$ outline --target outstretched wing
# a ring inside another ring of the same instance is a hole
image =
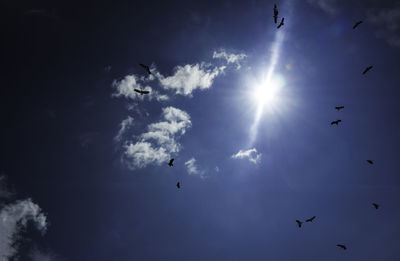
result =
[[[148,94],[150,92],[148,91],[141,91],[142,94]]]
[[[301,221],[297,220],[296,219],[296,224],[297,222],[299,229],[301,227],[302,223]]]
[[[142,91],[138,89],[134,89],[135,92],[142,94]]]
[[[306,220],[306,222],[311,222],[317,217],[315,216],[312,217]]]
[[[354,29],[359,26],[362,22],[363,21],[359,21],[355,23],[353,27],[353,29]]]

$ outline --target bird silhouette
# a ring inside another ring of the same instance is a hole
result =
[[[344,106],[338,106],[334,108],[339,111],[340,110],[344,108]]]
[[[374,164],[372,160],[366,160],[369,164],[373,165]]]
[[[280,27],[284,25],[284,18],[282,18],[280,23],[277,27],[278,30]]]
[[[148,73],[148,74],[152,74],[150,70],[150,67],[146,65],[142,64],[138,64],[145,69]]]
[[[332,125],[336,124],[337,125],[342,121],[340,120],[335,120],[337,121],[332,121],[331,124]]]
[[[275,25],[277,23],[278,15],[279,11],[278,13],[277,5],[275,3],[274,6],[274,10],[273,8],[274,12],[274,17],[273,15],[274,19]]]
[[[312,217],[306,220],[306,222],[311,222],[317,217],[315,216]]]
[[[367,72],[373,68],[373,66],[369,66],[367,67],[366,67],[364,71],[362,73],[363,75],[367,73]]]
[[[174,158],[170,159],[170,160],[168,164],[171,168],[173,165]]]
[[[372,204],[375,208],[376,209],[380,208],[378,207],[380,206],[376,203],[372,203]]]
[[[301,227],[303,223],[304,222],[302,222],[298,220],[296,220],[296,224],[297,223],[299,228],[301,228]]]
[[[142,95],[147,94],[150,92],[148,91],[136,89],[134,89],[134,91]]]
[[[180,188],[180,182],[176,182],[178,183],[176,185],[179,190]]]
[[[341,244],[339,244],[335,245],[345,250],[348,248],[344,245],[342,244]]]
[[[363,21],[359,20],[361,21],[358,21],[354,24],[353,29],[354,29],[360,25]]]

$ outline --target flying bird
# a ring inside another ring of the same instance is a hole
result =
[[[345,250],[348,248],[344,245],[342,244],[341,244],[339,244],[335,245]]]
[[[368,163],[372,165],[373,164],[374,164],[372,160],[366,160]]]
[[[170,160],[168,164],[171,168],[173,165],[174,158],[170,159]]]
[[[363,21],[359,20],[361,21],[356,22],[353,27],[353,29],[354,29],[360,25]]]
[[[370,66],[366,67],[362,74],[364,75],[365,74],[370,70],[374,67],[373,66]]]
[[[142,64],[138,64],[145,69],[148,73],[148,74],[152,74],[150,70],[149,66]]]
[[[284,25],[284,19],[283,17],[280,23],[277,27],[279,30],[280,27]]]
[[[342,121],[340,120],[335,120],[337,121],[332,121],[331,124],[332,125],[336,124],[337,125]]]
[[[274,19],[275,25],[277,23],[278,15],[279,12],[278,11],[276,4],[274,4],[274,10],[273,8],[274,12],[274,17],[273,15]]]
[[[306,220],[306,222],[311,222],[317,217],[315,216],[312,217]]]
[[[375,208],[376,209],[380,208],[378,207],[380,206],[376,203],[372,203],[372,204]]]
[[[299,228],[301,228],[301,227],[303,223],[304,222],[302,222],[298,220],[296,220],[296,224],[297,223]]]
[[[344,106],[338,106],[334,108],[339,111],[340,110],[344,108]]]
[[[178,183],[176,185],[179,190],[180,188],[180,182],[176,182]]]
[[[134,91],[142,95],[144,94],[148,94],[150,92],[148,91],[136,89],[134,89]]]

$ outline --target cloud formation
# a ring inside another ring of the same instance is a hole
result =
[[[324,11],[332,15],[336,15],[340,11],[337,4],[338,1],[336,0],[307,0],[309,4],[315,5],[322,9]]]
[[[189,174],[192,175],[198,175],[202,178],[204,178],[204,171],[200,171],[197,166],[196,164],[196,160],[193,156],[191,159],[185,162],[185,165]]]
[[[251,162],[255,164],[259,163],[261,159],[261,153],[257,153],[257,151],[255,148],[244,151],[243,150],[239,150],[239,152],[231,156],[234,159],[242,159],[246,158]]]
[[[57,261],[61,260],[58,256],[50,252],[45,252],[41,251],[36,248],[30,253],[30,255],[31,261]]]
[[[146,99],[150,100],[150,101],[154,99],[158,101],[165,101],[169,99],[168,95],[163,95],[158,92],[154,90],[148,85],[144,86],[143,83],[150,80],[154,79],[154,77],[148,79],[143,77],[139,78],[138,76],[134,75],[126,75],[123,79],[119,81],[115,80],[113,81],[112,85],[116,90],[116,92],[112,94],[112,97],[123,97],[135,100],[142,100]],[[149,91],[149,94],[142,95],[134,91],[134,89]]]
[[[129,116],[127,118],[123,120],[120,124],[120,128],[117,134],[114,138],[117,141],[121,141],[122,137],[126,131],[131,125],[132,127],[133,122],[133,118]]]
[[[191,127],[190,116],[185,111],[172,107],[167,107],[163,109],[161,122],[154,123],[147,126],[147,132],[140,135],[138,141],[134,143],[132,142],[128,142],[124,145],[126,162],[131,169],[142,168],[150,164],[156,164],[158,165],[169,160],[172,154],[180,151],[181,147],[177,140],[180,136],[184,135],[187,129]]]
[[[232,63],[236,64],[236,68],[238,71],[241,67],[240,61],[246,58],[247,56],[247,55],[243,53],[239,54],[228,53],[224,50],[222,50],[219,52],[214,51],[213,56],[214,59],[218,59],[217,58],[221,59],[225,59],[228,65]]]
[[[372,8],[367,11],[367,20],[372,24],[378,28],[375,32],[375,35],[379,38],[385,39],[387,42],[389,44],[396,47],[400,47],[400,2],[397,2],[393,7],[380,9]]]
[[[183,66],[178,66],[174,68],[175,73],[171,76],[165,77],[160,74],[158,76],[161,84],[163,88],[169,90],[173,90],[177,94],[188,96],[192,96],[192,92],[197,89],[203,90],[210,88],[213,83],[215,77],[219,75],[223,68],[213,67],[215,68],[210,68],[211,66],[205,63],[196,64],[192,65],[188,64]]]

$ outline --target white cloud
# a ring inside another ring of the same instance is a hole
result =
[[[197,175],[201,178],[205,178],[205,171],[199,170],[197,164],[196,165],[196,160],[193,156],[191,159],[185,162],[185,165],[189,174],[192,175]]]
[[[337,5],[338,0],[308,0],[309,3],[313,5],[315,5],[322,9],[324,11],[332,15],[339,13],[338,3]]]
[[[162,116],[163,120],[159,122],[151,124],[146,127],[148,131],[140,135],[138,141],[134,143],[132,142],[126,142],[124,146],[125,150],[126,162],[130,168],[134,169],[137,168],[142,168],[150,164],[156,164],[158,165],[169,160],[171,154],[179,152],[182,146],[177,142],[177,138],[185,134],[186,130],[191,127],[190,115],[179,109],[172,107],[167,107],[163,109]]]
[[[400,47],[400,2],[398,2],[392,8],[374,9],[372,8],[367,11],[367,20],[378,28],[375,34],[378,38],[382,38],[386,40],[389,44],[393,46]]]
[[[116,93],[111,94],[114,97],[123,97],[131,99],[137,99],[141,100],[148,99],[150,100],[155,99],[158,101],[165,101],[170,98],[166,95],[162,95],[157,91],[153,90],[149,85],[143,86],[140,82],[146,81],[144,77],[140,78],[134,75],[126,75],[125,78],[119,81],[113,80],[112,86],[116,89]],[[138,89],[142,90],[149,91],[149,94],[142,95],[134,91],[134,89]]]
[[[17,246],[15,245],[15,241],[17,237],[21,230],[27,227],[28,221],[32,221],[36,226],[38,230],[44,233],[46,231],[47,225],[46,216],[42,212],[39,206],[31,201],[31,199],[25,199],[27,200],[16,201],[15,203],[9,204],[3,207],[0,211],[0,248],[1,260],[6,261],[17,253]]]
[[[117,141],[120,141],[122,137],[126,131],[133,123],[133,118],[129,116],[127,118],[123,120],[120,124],[120,130],[119,130],[117,135],[113,138]]]
[[[238,71],[241,67],[240,61],[246,58],[247,56],[247,55],[243,53],[239,54],[228,53],[224,50],[222,50],[219,52],[214,51],[213,56],[214,59],[218,58],[226,60],[227,64],[235,63],[236,64],[236,68]]]
[[[204,63],[192,65],[188,64],[184,66],[176,66],[174,75],[167,77],[165,77],[158,73],[158,77],[163,88],[168,89],[174,90],[176,94],[191,96],[193,91],[197,89],[203,90],[210,88],[213,83],[214,78],[219,75],[221,71],[218,67],[210,68],[210,65]]]
[[[216,172],[220,172],[220,168],[217,166],[216,165],[215,170]]]
[[[261,153],[257,153],[257,151],[255,148],[244,151],[243,150],[239,150],[239,152],[231,156],[234,159],[241,159],[248,158],[249,161],[255,164],[259,163],[259,162],[261,159]]]

